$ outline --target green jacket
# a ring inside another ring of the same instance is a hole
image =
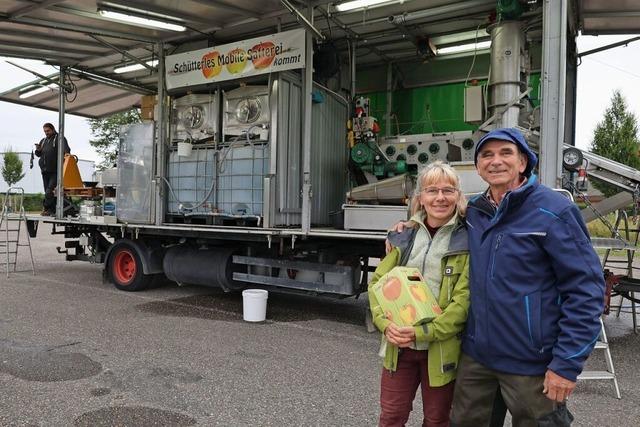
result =
[[[469,263],[467,231],[462,218],[446,230],[451,233],[449,247],[442,259],[441,268],[443,275],[438,302],[443,312],[430,323],[415,327],[416,343],[428,341],[428,370],[430,386],[442,386],[454,380],[461,351],[461,342],[460,335],[464,328],[469,308]],[[377,282],[381,276],[390,271],[393,267],[406,264],[414,242],[417,229],[407,229],[401,233],[390,233],[389,241],[395,247],[378,265],[369,286]],[[373,292],[369,292],[368,296],[374,324],[382,333],[382,347],[384,351],[384,367],[392,372],[396,370],[398,355],[398,347],[386,341],[384,331],[390,322],[385,316]]]

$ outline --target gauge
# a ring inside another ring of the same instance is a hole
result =
[[[403,154],[401,154],[397,156],[396,160],[399,161],[406,161],[406,156]]]
[[[429,158],[429,157],[427,153],[421,153],[418,157],[418,159],[419,163],[424,164],[428,162]]]
[[[436,143],[431,143],[429,147],[429,151],[433,154],[435,154],[439,152],[440,150],[440,146]]]
[[[202,107],[196,106],[192,106],[184,109],[181,114],[181,119],[183,124],[186,128],[193,129],[199,128],[203,124],[205,115]]]
[[[407,147],[407,153],[410,155],[415,155],[417,152],[417,146],[413,144],[412,144]]]
[[[582,152],[578,149],[574,147],[571,147],[564,150],[563,155],[563,166],[567,169],[571,171],[575,171],[581,166],[583,161],[583,157]]]
[[[385,150],[386,155],[390,157],[392,157],[396,152],[396,151],[395,147],[391,146],[388,146]]]
[[[241,100],[240,100],[236,106],[236,110],[235,112],[237,120],[242,123],[252,123],[258,120],[261,114],[261,105],[259,99],[255,98],[246,98]]]
[[[473,149],[474,145],[474,143],[473,139],[469,138],[467,138],[463,141],[462,145],[463,149],[468,150],[469,150]]]

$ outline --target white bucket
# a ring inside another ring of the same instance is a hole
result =
[[[250,322],[260,322],[265,321],[268,295],[268,291],[259,289],[247,289],[242,292],[243,300],[243,320]]]
[[[177,150],[178,156],[184,157],[188,157],[191,155],[192,149],[192,144],[188,142],[179,142],[177,145]]]

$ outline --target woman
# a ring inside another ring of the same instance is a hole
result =
[[[423,426],[433,427],[448,426],[452,398],[461,342],[458,336],[464,327],[469,306],[467,234],[463,218],[466,203],[460,188],[460,179],[449,165],[435,161],[420,172],[417,179],[417,188],[412,201],[412,218],[402,233],[390,233],[389,242],[395,247],[381,262],[375,272],[370,286],[394,267],[399,265],[419,268],[442,310],[442,314],[426,325],[414,327],[401,327],[386,318],[373,292],[369,292],[369,300],[374,323],[383,334],[380,354],[384,357],[380,401],[381,407],[380,426],[404,426],[408,418],[417,387],[421,384],[424,417]]]

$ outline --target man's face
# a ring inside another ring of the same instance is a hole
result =
[[[506,187],[506,189],[512,189],[517,187],[520,182],[520,176],[526,168],[527,164],[527,159],[525,155],[520,153],[516,145],[510,142],[499,140],[488,140],[482,147],[478,154],[477,161],[477,169],[480,176],[492,187]]]
[[[53,129],[52,129],[49,127],[45,126],[44,128],[43,126],[43,130],[45,134],[45,135],[47,138],[52,136],[54,133]]]

